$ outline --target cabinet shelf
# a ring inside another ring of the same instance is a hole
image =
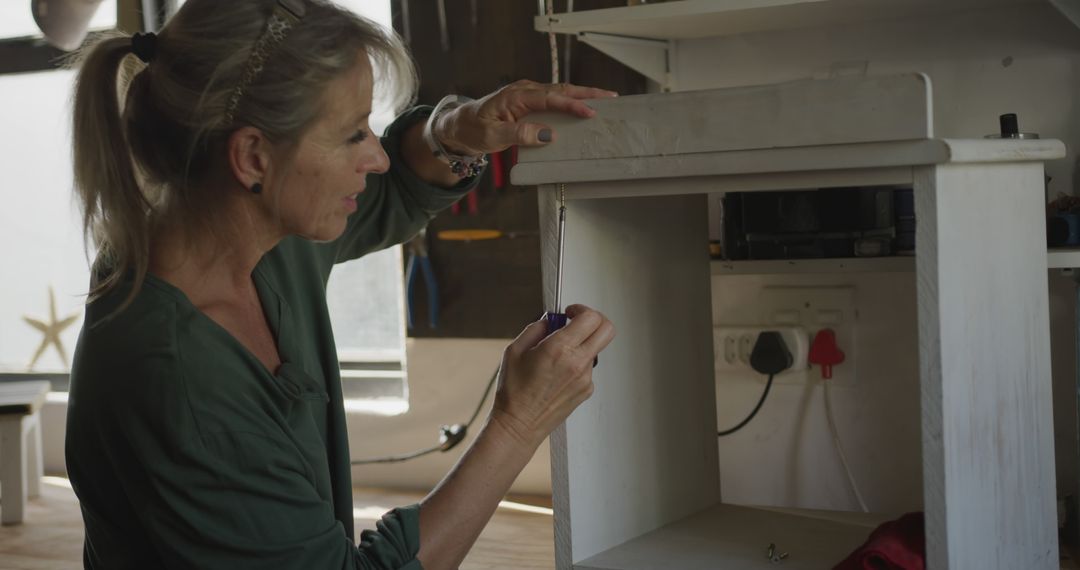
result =
[[[1024,6],[1036,8],[1051,5],[1080,28],[1080,4],[1075,0],[678,0],[664,3],[639,5],[536,16],[533,24],[536,31],[577,35],[580,40],[656,82],[664,92],[678,91],[676,68],[678,41],[770,31],[790,31],[823,27],[860,25],[875,21],[918,18],[925,20],[978,10]]]
[[[911,256],[812,259],[762,260],[713,260],[711,264],[711,275],[742,275],[840,273],[895,273],[915,271],[915,258]],[[1071,248],[1052,248],[1047,251],[1047,269],[1063,269],[1080,268],[1080,246]]]
[[[789,30],[902,18],[931,17],[970,10],[1023,5],[1047,5],[1047,0],[735,0],[679,0],[671,2],[553,14],[534,17],[534,26],[537,31],[569,34],[594,33],[659,40],[679,40],[732,35],[764,31]],[[1068,15],[1064,0],[1049,1]]]
[[[832,568],[863,543],[873,529],[881,523],[895,517],[884,515],[793,509],[758,508],[719,504],[703,511],[629,541],[574,565],[575,570],[641,570],[657,568],[677,568],[689,570],[721,568],[758,569],[764,570],[777,568],[766,556],[768,545],[775,544],[780,552],[788,552],[784,567],[807,569]]]
[[[892,256],[892,257],[772,260],[712,260],[711,265],[711,274],[716,275],[802,274],[817,273],[890,273],[915,271],[915,258],[911,256]]]

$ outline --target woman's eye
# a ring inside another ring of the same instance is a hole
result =
[[[349,138],[348,142],[351,144],[356,144],[363,141],[367,138],[367,132],[362,129],[356,132],[353,136]]]

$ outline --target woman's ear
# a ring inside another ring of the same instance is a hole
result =
[[[230,170],[235,180],[244,188],[249,190],[256,184],[261,184],[267,176],[271,159],[271,150],[269,142],[259,129],[250,126],[246,126],[238,129],[229,136],[227,143],[227,150]]]

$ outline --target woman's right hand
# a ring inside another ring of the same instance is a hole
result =
[[[547,335],[545,318],[531,324],[505,349],[491,419],[506,428],[523,445],[537,446],[583,402],[593,393],[592,374],[594,358],[615,338],[615,328],[603,314],[583,305],[572,305],[565,310],[571,322],[551,335]]]

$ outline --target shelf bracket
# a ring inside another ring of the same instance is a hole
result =
[[[579,32],[578,37],[579,41],[586,43],[659,84],[664,92],[671,92],[674,88],[673,62],[675,58],[676,42],[669,40],[659,40],[622,36],[591,32]]]

